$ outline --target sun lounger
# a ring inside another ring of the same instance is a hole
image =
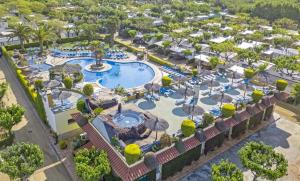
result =
[[[181,105],[185,103],[186,101],[186,99],[179,99],[175,101],[175,105]]]
[[[157,101],[161,100],[160,99],[160,96],[157,94],[153,94],[152,97]]]

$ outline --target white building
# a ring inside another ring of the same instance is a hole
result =
[[[49,90],[46,92],[41,93],[44,106],[47,118],[48,123],[51,128],[51,130],[55,132],[58,135],[59,139],[63,139],[71,137],[76,135],[82,132],[77,123],[72,119],[71,114],[79,112],[76,108],[76,104],[78,99],[79,99],[83,96],[77,93],[71,92],[72,96],[69,98],[64,100],[64,105],[61,105],[61,100],[57,99],[58,98],[54,99],[53,96],[54,95],[52,91]]]

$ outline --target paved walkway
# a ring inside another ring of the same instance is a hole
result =
[[[300,125],[283,118],[281,119],[249,137],[248,138],[233,146],[233,147],[217,156],[201,166],[197,168],[186,176],[180,179],[181,181],[193,181],[204,180],[202,181],[210,180],[211,164],[217,163],[222,159],[228,159],[237,164],[241,168],[244,173],[244,180],[249,181],[253,178],[252,174],[248,170],[243,169],[238,157],[237,153],[240,148],[246,143],[253,140],[263,141],[265,143],[272,146],[275,150],[284,154],[289,163],[288,175],[278,180],[287,181],[295,181],[300,180],[300,141]]]
[[[45,128],[36,111],[23,89],[19,83],[15,75],[11,70],[6,61],[2,59],[0,61],[0,74],[2,82],[6,79],[9,84],[9,90],[7,95],[4,101],[10,104],[15,104],[17,103],[21,105],[26,109],[25,116],[21,123],[20,123],[13,128],[15,135],[15,142],[27,142],[34,143],[39,145],[43,151],[45,157],[44,166],[40,169],[35,172],[28,180],[35,181],[44,181],[42,180],[54,181],[58,180],[65,181],[70,181],[72,180],[62,162],[58,158],[49,142],[48,134],[47,134],[49,130]],[[10,180],[6,175],[0,173],[0,180],[3,181]]]

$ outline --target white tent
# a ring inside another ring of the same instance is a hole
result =
[[[228,69],[238,74],[243,75],[244,73],[244,68],[240,66],[236,65],[234,65]]]

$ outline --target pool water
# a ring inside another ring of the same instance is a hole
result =
[[[141,86],[149,82],[154,78],[155,74],[152,68],[144,63],[136,62],[122,63],[105,60],[103,62],[111,65],[113,67],[109,70],[101,73],[93,72],[85,70],[85,66],[95,63],[95,59],[89,58],[91,59],[85,59],[77,59],[68,61],[69,64],[77,64],[81,65],[85,83],[86,82],[99,82],[103,86],[112,89],[120,86],[124,88],[132,88],[136,87]]]
[[[143,122],[142,118],[140,117],[139,113],[134,112],[130,111],[126,111],[119,114],[118,114],[114,117],[113,122],[117,125],[122,128],[129,128],[137,126]]]

